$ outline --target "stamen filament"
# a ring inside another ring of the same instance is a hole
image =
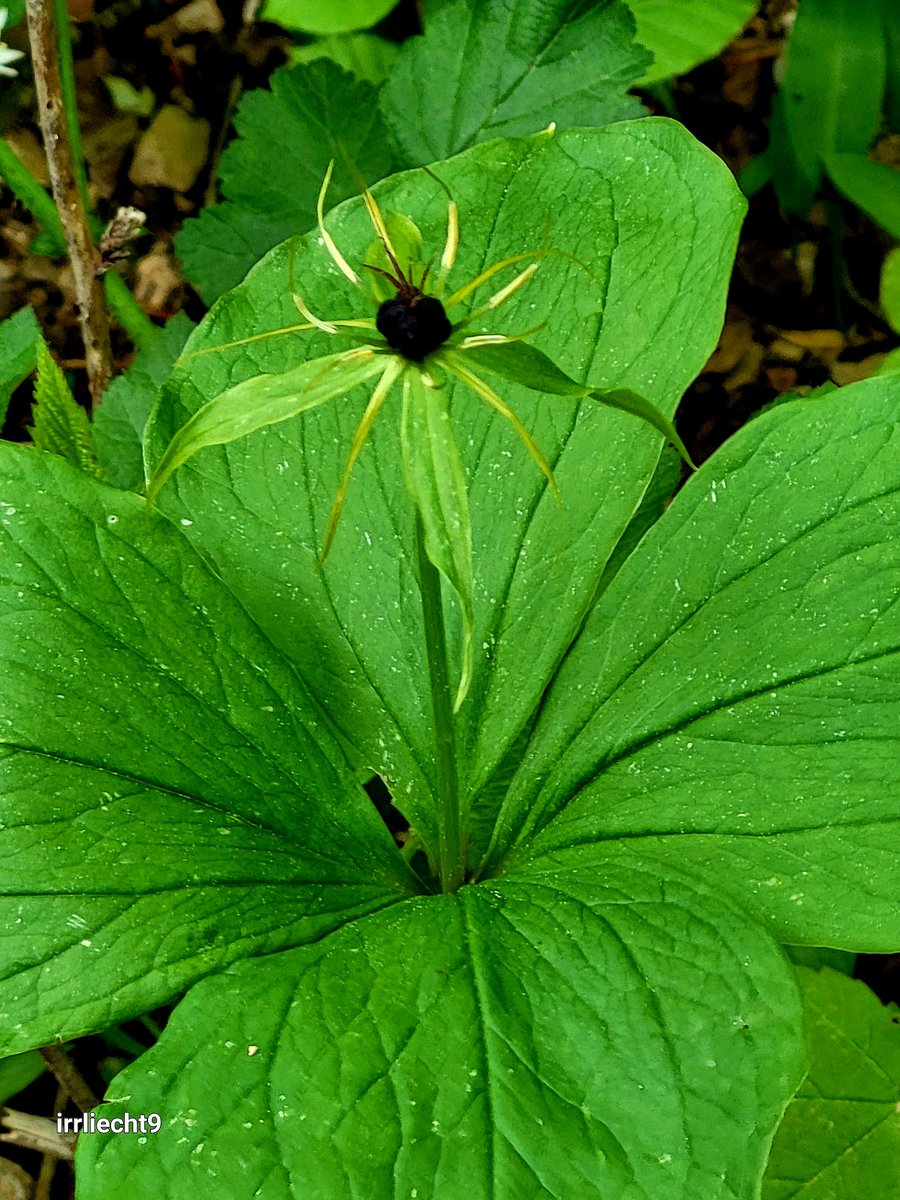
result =
[[[351,283],[361,286],[362,282],[360,277],[347,262],[339,251],[335,242],[324,226],[324,201],[332,177],[334,166],[333,158],[329,163],[318,198],[316,208],[318,229],[329,253],[338,268]]]
[[[562,500],[552,469],[527,429],[516,415],[484,381],[465,366],[459,355],[452,352],[444,352],[444,360],[461,381],[465,383],[499,413],[509,421],[549,483],[557,503],[561,508]]]
[[[447,184],[428,167],[424,166],[423,171],[438,183],[448,197],[447,226],[447,234],[440,261],[440,270],[433,294],[438,298],[442,297],[447,277],[456,260],[459,241],[459,214],[458,207]]]
[[[294,304],[301,313],[313,326],[328,334],[334,334],[338,332],[337,325],[323,320],[314,315],[306,305],[302,298],[295,292],[292,296]]]
[[[534,257],[543,252],[533,251],[518,253],[494,264],[482,272],[474,279],[449,297],[444,303],[445,308],[449,308],[459,303],[484,283],[500,271],[517,262]]]
[[[483,345],[490,345],[521,341],[526,339],[541,331],[545,327],[546,321],[520,333],[511,335],[491,334],[470,335],[455,345],[457,349],[464,350]]]

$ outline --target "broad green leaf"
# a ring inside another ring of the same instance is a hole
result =
[[[900,246],[891,251],[885,259],[882,269],[880,288],[880,300],[882,309],[887,320],[896,331],[900,332]]]
[[[37,349],[41,341],[40,330],[33,310],[27,305],[0,324],[0,425],[5,421],[8,404],[13,392],[35,369]]]
[[[102,476],[93,441],[92,429],[85,410],[76,402],[62,373],[41,338],[36,349],[37,371],[34,392],[35,401],[32,413],[33,424],[29,429],[35,447],[60,456],[81,469],[97,477]]]
[[[476,0],[453,0],[433,6],[424,37],[407,40],[383,90],[381,103],[397,161],[406,166],[422,165],[495,137],[532,135],[554,122],[559,126],[599,126],[640,115],[640,103],[625,93],[639,78],[650,57],[633,43],[634,21],[624,3],[614,0],[585,4],[583,0],[495,0],[489,5]]]
[[[785,950],[788,957],[794,964],[814,970],[818,970],[823,967],[829,967],[849,977],[853,977],[857,956],[850,952],[827,948],[800,946],[786,946]]]
[[[235,441],[257,431],[286,420],[347,394],[354,388],[384,374],[390,360],[370,353],[367,357],[349,361],[345,350],[335,354],[303,363],[292,370],[280,374],[262,375],[246,380],[219,394],[205,405],[177,431],[154,469],[147,488],[148,503],[155,503],[158,494],[176,469],[202,449]]]
[[[163,509],[194,523],[186,530],[322,701],[363,764],[385,778],[398,806],[432,848],[433,734],[415,563],[412,508],[400,467],[399,402],[389,400],[353,472],[340,529],[322,574],[314,569],[344,462],[369,394],[362,387],[344,399],[187,462],[159,497]],[[550,244],[566,254],[545,255],[534,278],[491,315],[492,332],[514,334],[546,322],[534,341],[567,375],[602,388],[622,387],[647,396],[667,417],[716,344],[742,201],[722,164],[672,121],[649,121],[476,148],[436,168],[461,207],[461,245],[447,294],[491,264],[535,246],[535,214],[553,213]],[[507,422],[468,390],[453,385],[449,410],[469,483],[475,572],[475,668],[469,698],[460,710],[465,792],[477,796],[525,726],[587,610],[612,550],[637,509],[659,456],[659,436],[631,417],[588,401],[540,395],[510,383],[499,389],[553,467],[562,497],[561,512],[541,473]],[[316,332],[273,337],[188,359],[167,384],[149,430],[148,461],[155,464],[173,434],[209,400],[242,380],[287,370],[335,349],[335,339]],[[282,246],[216,306],[187,347],[192,352],[297,324],[289,289],[289,246]],[[374,315],[369,300],[339,274],[316,234],[298,240],[294,260],[297,285],[316,314],[334,319]],[[382,210],[407,214],[421,230],[427,257],[444,245],[447,215],[445,194],[423,172],[410,172],[373,189]],[[361,200],[335,209],[327,226],[351,264],[363,262],[374,235]],[[467,301],[475,305],[517,272],[512,265]]]
[[[678,453],[672,446],[662,446],[659,462],[643,496],[640,505],[611,555],[597,588],[597,594],[608,585],[644,535],[661,516],[677,490],[682,474],[682,462]]]
[[[191,982],[235,959],[304,943],[409,891],[409,877],[382,823],[352,775],[319,705],[178,529],[150,513],[142,499],[99,483],[54,455],[2,443],[0,507],[0,776],[0,947],[0,1054],[105,1027],[177,996]]]
[[[842,193],[895,238],[900,238],[900,171],[897,167],[871,161],[863,153],[829,154],[824,161],[829,178]]]
[[[405,373],[401,439],[405,479],[423,524],[425,547],[428,557],[450,584],[458,600],[462,624],[461,656],[454,708],[458,709],[469,689],[472,673],[474,616],[471,518],[468,504],[467,483],[451,422],[446,389],[425,387],[419,371],[409,370]]]
[[[400,51],[397,43],[371,34],[349,34],[322,37],[306,45],[293,47],[291,51],[291,62],[295,64],[308,63],[324,58],[330,59],[343,69],[374,85],[380,85],[387,76]]]
[[[330,159],[336,161],[330,197],[332,203],[360,191],[350,164],[366,182],[374,182],[389,172],[391,163],[386,133],[378,112],[374,87],[353,77],[326,59],[302,66],[276,71],[270,79],[270,89],[253,90],[243,97],[235,117],[236,138],[221,157],[220,180],[225,203],[206,208],[198,219],[186,222],[176,239],[176,249],[189,279],[208,303],[241,280],[249,268],[269,249],[292,234],[303,232],[314,225],[316,199]]]
[[[182,312],[170,320],[149,349],[139,352],[134,362],[125,373],[112,381],[104,394],[102,403],[95,412],[92,427],[97,454],[107,482],[124,489],[136,490],[144,485],[144,472],[142,450],[142,435],[157,392],[170,371],[192,327],[192,323]]]
[[[340,4],[332,0],[267,0],[261,17],[295,31],[316,34],[338,34],[371,27],[376,24],[392,10],[398,0],[340,0]]]
[[[885,1007],[863,983],[826,968],[818,972],[802,969],[797,970],[803,993],[810,1061],[809,1073],[789,1106],[775,1138],[763,1185],[763,1200],[835,1200],[839,1197],[867,1197],[871,1200],[893,1200],[900,1192],[900,1011],[894,1003]]]
[[[865,155],[880,126],[885,89],[886,45],[880,8],[877,4],[859,4],[854,0],[816,0],[800,6],[788,45],[785,74],[773,104],[769,156],[780,204],[789,212],[805,216],[819,187],[825,156],[846,153]]]
[[[524,1197],[734,1200],[755,1194],[772,1130],[803,1070],[797,989],[779,951],[741,910],[685,877],[668,880],[665,894],[628,847],[610,849],[602,871],[579,868],[576,855],[550,871],[412,901],[352,924],[309,948],[237,966],[199,985],[176,1011],[157,1046],[114,1082],[108,1112],[161,1112],[164,1131],[139,1147],[132,1138],[82,1137],[78,1158],[83,1200],[101,1200],[124,1179],[134,1200],[155,1198],[163,1178],[170,1200],[196,1195],[198,1178],[240,1200],[262,1194],[272,1200],[403,1196],[520,1200]]]
[[[759,912],[785,942],[886,951],[900,943],[897,860],[892,848],[900,825],[900,797],[884,782],[896,777],[900,763],[897,699],[900,694],[900,546],[895,534],[900,514],[900,382],[887,378],[856,384],[815,401],[781,405],[750,423],[693,477],[604,591],[557,676],[500,819],[494,861],[538,860],[560,848],[627,838],[664,872],[671,865],[693,869]]]
[[[47,1069],[46,1062],[35,1052],[28,1052],[0,1059],[0,1103],[5,1103],[41,1076]]]
[[[721,49],[737,35],[756,10],[755,0],[627,0],[637,23],[636,41],[654,54],[653,61],[646,71],[641,82],[647,84],[687,72],[700,63],[717,55]]]

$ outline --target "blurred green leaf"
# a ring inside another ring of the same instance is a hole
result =
[[[888,254],[883,264],[880,285],[880,303],[887,319],[894,329],[900,333],[900,247],[896,247]]]
[[[382,84],[399,53],[398,43],[370,34],[349,34],[322,37],[306,45],[294,47],[291,51],[291,61],[295,64],[306,64],[324,58],[332,60],[339,66],[357,77],[374,85]]]
[[[279,24],[290,30],[315,34],[339,34],[370,27],[376,24],[393,9],[398,0],[303,0],[266,0],[260,19]]]
[[[9,401],[13,392],[35,369],[37,349],[42,340],[40,330],[33,310],[26,305],[0,324],[0,426],[5,419]]]
[[[653,53],[654,60],[644,73],[641,83],[647,84],[687,72],[700,63],[713,57],[739,33],[757,7],[755,0],[627,0],[637,23],[637,42]]]
[[[0,1104],[6,1103],[42,1075],[47,1068],[41,1056],[34,1050],[0,1059]]]
[[[847,1200],[864,1197],[868,1200],[895,1200],[900,1193],[900,1010],[893,1004],[885,1006],[865,984],[825,967],[815,972],[801,967],[797,971],[803,993],[810,1069],[777,1130],[763,1184],[762,1200]]]
[[[156,103],[155,96],[151,88],[146,85],[139,90],[127,79],[119,76],[111,75],[104,75],[103,81],[108,90],[114,107],[120,112],[146,117],[152,115]]]
[[[900,169],[870,160],[863,154],[848,153],[840,154],[828,154],[824,160],[827,172],[831,180],[844,195],[895,238],[900,238]]]
[[[881,123],[886,77],[886,39],[879,5],[851,0],[806,0],[799,7],[788,44],[784,77],[774,100],[770,128],[769,158],[779,202],[787,212],[806,216],[820,185],[824,158],[833,154],[866,154]]]

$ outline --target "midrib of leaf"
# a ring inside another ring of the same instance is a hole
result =
[[[495,1194],[494,1183],[498,1176],[496,1139],[498,1135],[494,1118],[495,1106],[492,1089],[492,1076],[487,1034],[484,1019],[486,1005],[480,982],[480,965],[476,957],[474,942],[474,930],[464,892],[457,894],[463,948],[468,960],[477,1011],[479,1015],[477,1035],[481,1050],[483,1070],[485,1104],[489,1146],[487,1155],[489,1170],[483,1193],[484,1200],[491,1200]]]
[[[876,503],[894,492],[882,492],[844,507],[840,507],[807,525],[800,536],[785,544],[775,547],[770,553],[758,558],[731,576],[723,587],[719,587],[717,573],[708,590],[709,594],[677,624],[666,630],[661,640],[657,642],[641,660],[629,665],[625,679],[619,679],[612,687],[602,704],[608,703],[624,682],[638,674],[673,639],[711,605],[716,605],[734,587],[756,572],[773,563],[782,555],[791,556],[803,540],[827,526],[833,520],[842,518],[848,513]],[[573,730],[572,742],[576,739],[593,719],[603,705],[598,705],[591,715]],[[878,548],[886,539],[882,537],[868,542],[865,548]],[[788,683],[802,681],[804,675],[796,678],[785,677]],[[741,695],[740,699],[752,698],[757,693],[752,691]],[[882,527],[874,520],[869,526],[874,532]],[[850,553],[855,556],[862,547],[857,543]],[[606,646],[606,659],[611,652],[611,645]],[[829,673],[835,667],[830,667],[821,673]],[[895,648],[890,648],[885,653],[893,653]],[[835,558],[829,565],[841,561]]]
[[[88,768],[104,775],[134,784],[142,789],[167,795],[201,807],[228,819],[233,822],[270,835],[279,842],[294,841],[293,830],[275,828],[257,817],[237,812],[221,805],[199,794],[172,787],[146,778],[140,775],[86,759],[3,740],[0,744],[0,761],[4,751],[31,755],[69,766]],[[341,864],[339,859],[317,851],[319,860]],[[305,843],[297,842],[298,849],[308,856],[309,848]],[[110,808],[128,797],[121,797],[108,804]],[[272,852],[290,854],[275,847]],[[62,823],[68,823],[76,818],[68,817]],[[30,824],[37,825],[41,823],[31,819]],[[82,815],[93,810],[87,808]],[[51,825],[59,822],[45,822]]]
[[[591,767],[568,786],[565,794],[548,810],[541,812],[533,824],[525,822],[510,853],[514,855],[547,828],[587,786],[596,781],[604,772],[636,755],[649,746],[683,732],[696,722],[771,692],[777,687],[780,692],[793,685],[854,669],[900,652],[899,646],[879,654],[830,667],[824,670],[804,673],[723,699],[701,711],[690,714],[682,720],[654,730],[618,749]],[[616,840],[633,838],[656,837],[673,831],[667,828],[656,828],[626,833],[616,833]],[[777,834],[833,830],[834,822],[820,824],[778,828]],[[722,835],[722,829],[692,829],[688,836]],[[841,828],[857,826],[866,827],[871,821],[861,819],[840,822]],[[748,831],[740,836],[766,838],[774,834]],[[586,841],[574,841],[570,844],[596,844],[593,838]],[[533,803],[533,809],[539,806],[543,788]],[[841,739],[846,741],[871,739]]]

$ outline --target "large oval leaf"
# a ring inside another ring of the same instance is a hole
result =
[[[194,522],[186,528],[322,701],[360,758],[387,779],[399,807],[433,846],[433,741],[410,504],[400,469],[398,406],[387,405],[355,470],[340,531],[322,575],[314,568],[343,463],[367,397],[361,389],[344,400],[220,450],[207,450],[180,470],[160,502],[174,515]],[[645,395],[667,414],[715,344],[742,201],[723,165],[674,123],[662,120],[477,147],[438,168],[460,205],[463,239],[450,290],[512,253],[539,249],[540,233],[549,216],[551,245],[565,254],[545,256],[534,280],[492,315],[492,328],[512,333],[547,322],[535,341],[573,378],[599,388],[622,387]],[[476,662],[469,697],[462,709],[461,749],[470,797],[481,792],[520,732],[583,618],[610,554],[638,505],[659,453],[661,439],[634,418],[566,397],[543,397],[510,383],[501,392],[553,465],[564,503],[561,515],[544,479],[507,423],[474,396],[455,387],[449,405],[469,482],[474,537]],[[283,370],[335,349],[333,339],[319,333],[277,337],[187,360],[165,390],[150,432],[148,459],[153,466],[170,437],[212,396],[245,378]],[[188,349],[208,348],[294,323],[286,246],[276,250],[214,308]],[[326,317],[372,316],[363,296],[340,275],[314,234],[298,243],[296,283],[316,314]],[[414,171],[375,188],[380,207],[412,217],[434,251],[443,245],[447,199],[428,176]],[[373,234],[361,201],[337,208],[328,226],[347,258],[364,261]]]
[[[736,907],[685,876],[671,876],[664,891],[628,846],[611,847],[600,870],[580,867],[576,854],[528,877],[410,902],[358,922],[315,947],[236,967],[196,988],[175,1014],[157,1048],[117,1079],[108,1113],[159,1112],[163,1130],[137,1148],[130,1138],[82,1138],[83,1200],[100,1200],[125,1177],[133,1200],[152,1200],[164,1178],[171,1200],[193,1195],[199,1178],[233,1200],[302,1196],[306,1200],[342,1200],[361,1196],[501,1200],[610,1200],[743,1200],[755,1194],[774,1126],[802,1072],[799,1001],[790,969],[776,945]]]
[[[900,793],[889,783],[900,773],[900,605],[900,431],[900,382],[886,376],[816,399],[780,406],[740,431],[689,483],[604,592],[553,685],[518,776],[510,788],[495,845],[498,862],[512,841],[521,847],[512,857],[620,838],[636,839],[660,866],[688,864],[762,913],[785,942],[887,951],[900,944],[896,839],[900,823]]]

